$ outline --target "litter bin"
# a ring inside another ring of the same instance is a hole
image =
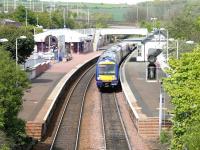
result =
[[[156,80],[156,66],[153,62],[153,65],[151,62],[148,66],[148,74],[147,79],[150,80]]]
[[[62,56],[59,56],[59,61],[62,61]]]

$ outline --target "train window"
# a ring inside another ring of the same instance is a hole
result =
[[[115,65],[111,64],[107,65],[99,65],[99,74],[102,75],[114,75],[115,73]]]

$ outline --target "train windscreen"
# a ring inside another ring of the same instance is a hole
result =
[[[99,74],[102,75],[114,75],[115,73],[115,65],[111,64],[107,65],[109,64],[105,65],[99,65]]]

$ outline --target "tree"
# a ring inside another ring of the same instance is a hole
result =
[[[25,23],[26,21],[26,14],[27,16],[27,23],[32,25],[36,25],[37,21],[35,14],[31,10],[27,9],[23,6],[18,6],[14,13],[12,15],[14,20],[15,19],[17,21],[22,22],[20,23]],[[27,15],[26,13],[27,10]]]
[[[97,21],[96,22],[95,27],[98,28],[106,28],[107,26],[107,22],[111,20],[112,20],[112,15],[107,13],[94,13],[92,16],[93,19]]]
[[[18,143],[22,144],[23,139],[26,137],[25,132],[25,122],[17,118],[18,113],[20,110],[22,106],[22,101],[23,91],[27,88],[29,84],[28,79],[26,73],[19,68],[11,58],[9,52],[4,50],[1,46],[0,49],[0,113],[0,130],[3,130],[10,138],[14,140],[14,143]]]
[[[39,25],[41,25],[45,28],[50,28],[50,18],[49,13],[45,12],[42,12],[38,13],[38,19]]]
[[[199,147],[199,142],[200,136],[199,132],[200,112],[200,74],[200,47],[198,47],[190,53],[186,53],[182,54],[180,59],[170,59],[169,63],[171,68],[168,72],[170,75],[170,77],[164,79],[164,86],[171,98],[171,101],[174,107],[172,113],[175,115],[172,119],[173,125],[172,129],[173,131],[173,135],[171,147],[172,149],[181,150],[186,147],[195,148]]]
[[[140,22],[140,27],[142,27],[147,28],[147,29],[149,32],[153,30],[153,26],[152,26],[151,22],[149,22],[144,20]]]
[[[198,13],[200,8],[199,5],[197,5],[193,6],[193,5],[189,3],[183,8],[181,13],[173,17],[171,21],[167,23],[166,24],[169,31],[171,37],[178,39],[187,40],[191,40],[196,42],[200,42],[200,24],[199,17]]]
[[[18,38],[23,35],[27,37],[26,39],[18,39],[18,55],[19,63],[25,62],[26,58],[30,56],[30,55],[34,49],[34,39],[32,34],[29,28],[25,27],[22,27],[18,28],[14,26],[0,26],[0,37],[3,38],[7,38],[8,40],[8,42],[5,42],[3,45],[6,50],[11,52],[11,55],[13,59],[15,59],[16,51],[16,38]]]

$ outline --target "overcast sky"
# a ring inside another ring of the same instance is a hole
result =
[[[53,3],[53,1],[58,2],[58,1],[67,2],[81,2],[96,3],[110,3],[117,4],[121,3],[134,4],[141,2],[148,1],[154,1],[152,0],[51,0]],[[45,1],[51,1],[49,0],[42,0]]]

